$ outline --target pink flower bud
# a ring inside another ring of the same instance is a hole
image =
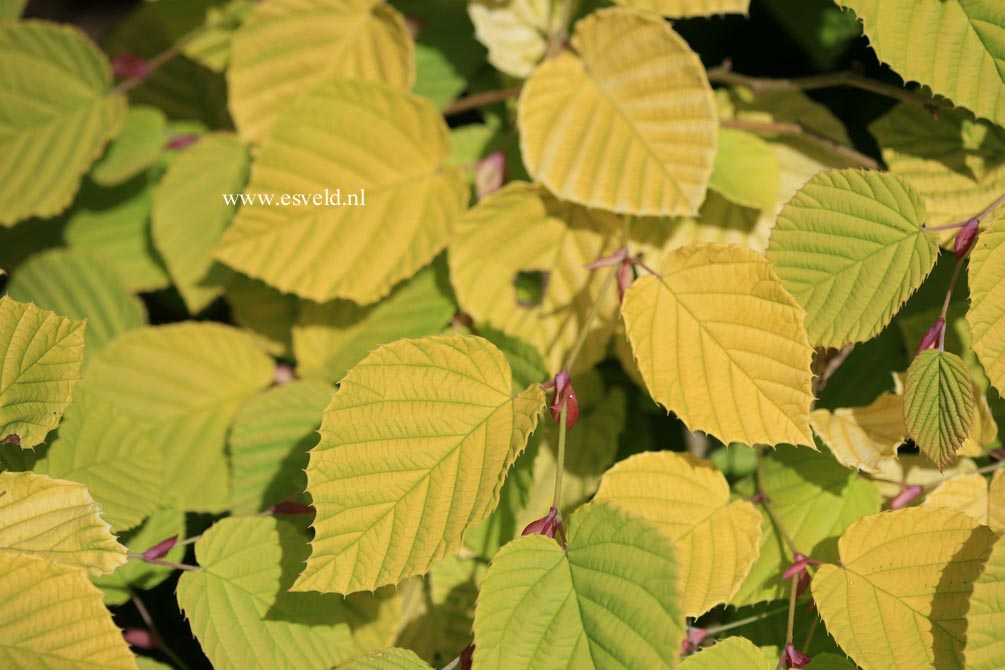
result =
[[[313,510],[310,506],[295,502],[287,501],[275,504],[270,507],[269,512],[274,515],[280,515],[299,516],[312,514]]]
[[[820,565],[819,561],[814,560],[799,552],[794,552],[794,562],[787,568],[783,574],[782,579],[785,580],[796,578],[796,593],[797,597],[801,595],[809,585],[810,579],[807,566],[811,565],[815,566]]]
[[[555,421],[560,422],[563,405],[568,405],[566,416],[566,428],[570,429],[574,427],[579,418],[579,407],[575,392],[572,386],[568,370],[561,370],[553,380],[541,385],[543,389],[556,389],[553,401],[549,408]]]
[[[617,277],[619,300],[623,301],[625,293],[630,286],[634,278],[634,273],[632,269],[632,263],[627,260],[622,262],[617,272]]]
[[[476,196],[479,201],[502,188],[506,178],[506,163],[505,154],[501,151],[494,151],[475,165],[474,178]]]
[[[972,248],[977,238],[980,231],[980,222],[976,218],[972,218],[960,229],[955,238],[955,255],[957,260],[961,260]]]
[[[686,637],[682,640],[680,654],[682,656],[691,653],[697,649],[708,635],[707,629],[701,628],[689,628]]]
[[[145,551],[142,555],[145,560],[157,560],[162,558],[174,547],[179,537],[176,535],[162,541]]]
[[[786,644],[776,669],[781,670],[785,669],[790,670],[804,670],[807,665],[811,663],[810,657],[795,649],[794,645],[791,642]]]
[[[905,485],[902,491],[889,502],[889,510],[898,510],[907,506],[917,498],[922,493],[923,489],[920,485]]]
[[[199,135],[195,134],[184,134],[182,135],[178,135],[170,139],[165,146],[168,150],[179,150],[189,146],[195,143],[199,140]]]
[[[113,59],[111,64],[113,76],[118,79],[125,78],[145,78],[151,73],[151,68],[148,62],[134,54],[125,53],[118,56]]]
[[[123,636],[126,642],[130,645],[137,648],[147,650],[156,648],[156,643],[152,635],[149,631],[139,628],[126,628],[123,632]]]
[[[475,645],[473,642],[463,650],[460,655],[460,662],[459,666],[460,670],[472,670],[473,660],[473,654],[475,649]]]
[[[21,446],[21,441],[19,435],[15,434],[9,434],[4,438],[0,441],[0,445],[6,445]]]
[[[935,348],[940,340],[945,327],[945,318],[940,316],[932,327],[923,335],[915,354],[917,357],[922,351]]]
[[[551,507],[548,515],[532,522],[522,531],[521,535],[523,536],[536,534],[554,538],[560,524],[558,517],[559,512],[557,508]]]
[[[296,373],[292,366],[284,363],[277,363],[274,375],[274,385],[281,386],[290,383],[296,379]]]

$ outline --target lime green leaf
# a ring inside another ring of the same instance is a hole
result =
[[[873,484],[839,464],[827,454],[789,447],[781,447],[763,459],[760,475],[762,490],[771,502],[773,513],[799,549],[816,560],[837,561],[834,540],[852,523],[864,515],[879,512],[880,496]],[[788,597],[790,587],[781,577],[793,560],[769,514],[763,513],[760,553],[748,577],[732,601],[737,606]]]
[[[780,170],[778,157],[767,143],[755,135],[744,131],[723,128],[719,130],[718,145],[713,169],[708,186],[737,204],[758,209],[774,209],[780,185]]]
[[[30,670],[52,668],[62,670],[137,670],[136,661],[103,603],[100,591],[91,584],[82,570],[41,557],[0,551],[0,599],[4,604],[0,611],[0,667]]]
[[[287,593],[292,581],[307,552],[306,536],[290,523],[272,518],[225,518],[210,528],[196,544],[196,556],[201,570],[184,572],[177,586],[178,603],[191,623],[193,631],[216,670],[245,670],[256,667],[265,667],[271,670],[302,670],[306,668],[328,668],[355,655],[354,645],[345,618],[344,598],[334,595]]]
[[[243,401],[271,382],[274,375],[274,366],[270,358],[258,349],[251,338],[231,328],[216,324],[182,323],[166,326],[129,331],[118,338],[89,364],[87,390],[97,397],[115,405],[126,414],[144,425],[148,436],[164,453],[164,487],[162,503],[181,510],[202,511],[222,511],[229,505],[230,493],[225,438],[232,417]]]
[[[838,4],[853,9],[863,23],[864,31],[880,60],[888,64],[907,81],[916,81],[997,124],[1005,121],[1005,6],[990,0],[966,0],[955,2],[915,2],[901,0],[838,0]]]
[[[1005,479],[1000,472],[996,472],[993,480],[989,483],[984,476],[977,473],[958,475],[948,479],[926,496],[923,506],[927,507],[948,509],[965,514],[998,533],[1005,531],[1005,515],[1003,511],[1005,504]]]
[[[12,553],[33,555],[86,571],[91,576],[105,575],[126,562],[126,551],[111,534],[109,525],[100,517],[101,506],[94,501],[86,487],[79,483],[51,478],[28,472],[0,472],[0,490],[5,494],[0,497],[0,554]]]
[[[270,354],[280,357],[292,357],[292,328],[297,318],[301,302],[294,296],[282,293],[257,280],[235,272],[225,290],[225,296],[231,308],[231,314],[235,324],[250,332]]]
[[[619,4],[636,8],[654,11],[668,17],[679,18],[719,15],[730,13],[747,14],[750,0],[614,0]]]
[[[964,515],[941,509],[910,508],[862,518],[844,532],[839,542],[841,565],[822,565],[812,579],[812,594],[829,633],[863,670],[886,670],[898,668],[962,669],[962,653],[967,631],[966,617],[970,594],[994,543],[994,533]]]
[[[235,414],[229,440],[233,480],[231,511],[235,514],[254,514],[269,508],[273,504],[299,496],[307,486],[303,471],[307,464],[307,451],[316,443],[321,414],[333,396],[335,388],[323,382],[303,380],[272,388],[249,399]]]
[[[0,154],[5,158],[0,172],[0,225],[11,225],[32,216],[48,217],[59,213],[69,205],[77,191],[83,174],[100,155],[105,145],[121,128],[126,112],[125,98],[120,95],[106,96],[112,81],[110,67],[106,58],[78,28],[33,21],[0,23],[0,86],[4,100],[0,117]]]
[[[514,390],[518,391],[534,383],[540,383],[546,381],[548,377],[547,367],[542,357],[535,348],[522,339],[508,335],[487,324],[481,323],[476,325],[476,330],[480,336],[488,340],[503,352],[512,369]]]
[[[75,481],[85,485],[96,501],[102,505],[104,517],[115,531],[127,530],[140,524],[144,518],[156,509],[162,488],[163,455],[160,449],[149,441],[141,425],[109,403],[87,394],[85,384],[80,389],[58,430],[57,438],[34,467],[35,472],[57,478]]]
[[[350,301],[336,300],[322,304],[304,301],[293,329],[293,347],[300,375],[338,382],[346,372],[378,346],[398,339],[421,337],[438,333],[446,326],[455,310],[445,275],[435,265],[422,270],[414,277],[396,287],[389,296],[377,303],[362,307]]]
[[[698,617],[719,604],[729,602],[745,579],[757,557],[761,536],[761,514],[751,503],[744,501],[731,502],[729,485],[724,476],[709,463],[687,454],[668,452],[648,452],[633,456],[617,464],[604,475],[595,499],[608,502],[635,516],[654,523],[672,541],[679,564],[678,587],[685,616]]]
[[[573,371],[590,369],[604,357],[616,321],[617,295],[610,289],[602,300],[592,323],[586,324],[593,304],[597,301],[609,270],[591,271],[584,267],[603,255],[613,253],[621,244],[622,223],[613,214],[559,201],[542,189],[519,181],[482,200],[463,217],[451,242],[449,257],[451,279],[462,309],[477,322],[485,322],[536,347],[550,370],[559,370],[584,328],[590,329]],[[514,281],[520,273],[536,273],[541,277],[542,295],[538,303],[522,300]]]
[[[317,510],[311,556],[294,589],[348,593],[394,583],[428,570],[429,566],[460,547],[465,531],[493,511],[506,473],[525,446],[544,405],[544,394],[536,384],[515,397],[511,395],[511,372],[504,356],[484,339],[460,336],[440,336],[417,340],[403,340],[378,348],[348,373],[322,419],[320,444],[312,450],[307,471],[308,489]]]
[[[136,656],[136,662],[138,666],[138,670],[175,670],[173,666],[161,662],[144,656]]]
[[[762,650],[744,637],[730,637],[715,643],[712,647],[700,650],[696,653],[687,657],[681,665],[681,670],[724,670],[728,668],[748,670],[773,670],[775,665]]]
[[[519,103],[519,123],[522,154],[529,173],[561,199],[624,213],[667,215],[696,213],[705,196],[715,154],[718,123],[710,87],[699,58],[662,18],[649,12],[618,8],[600,9],[577,23],[571,49],[540,65],[524,86]]]
[[[813,345],[840,347],[847,343],[867,340],[879,333],[932,270],[938,255],[938,239],[920,229],[926,211],[920,196],[906,183],[894,175],[856,170],[822,172],[810,180],[780,213],[772,234],[767,254],[788,292],[807,310],[806,328]]]
[[[43,442],[47,433],[57,426],[60,417],[70,403],[74,388],[79,380],[84,354],[85,322],[72,320],[4,296],[0,298],[0,429],[1,440],[12,434],[18,436],[21,448],[31,448]]]
[[[431,670],[430,666],[417,656],[413,651],[399,648],[389,648],[374,652],[364,657],[358,658],[338,668],[341,670]]]
[[[170,36],[182,44],[182,54],[212,70],[220,72],[227,66],[234,32],[258,4],[252,0],[172,0],[168,2],[155,2],[157,12]],[[187,35],[196,29],[200,30],[194,35]]]
[[[969,608],[966,612],[966,645],[964,650],[965,666],[967,670],[998,670],[1005,666],[1005,639],[1001,634],[1005,621],[1005,609],[1002,605],[1005,600],[1005,540],[999,540],[995,544],[981,574],[973,585],[973,591],[969,601]]]
[[[86,252],[58,249],[34,256],[21,266],[8,285],[8,294],[16,300],[33,303],[39,306],[76,319],[87,319],[85,342],[87,356],[92,357],[102,350],[110,341],[123,332],[140,327],[146,322],[145,309],[141,301],[132,295],[113,270]]]
[[[156,163],[160,157],[166,142],[166,118],[159,108],[136,106],[128,109],[121,132],[111,141],[105,153],[93,166],[90,176],[94,182],[103,186],[115,185],[133,177]]]
[[[902,396],[885,391],[871,404],[865,407],[841,408],[832,411],[824,409],[816,410],[811,414],[811,423],[815,432],[830,449],[837,460],[847,467],[875,474],[880,473],[883,463],[896,458],[898,447],[906,440],[907,430],[904,419],[904,401]]]
[[[905,383],[904,416],[908,432],[921,451],[938,466],[945,467],[955,457],[955,453],[968,437],[976,415],[977,405],[974,393],[974,384],[962,360],[952,353],[930,349],[920,353],[912,362],[907,372]]]
[[[234,214],[235,206],[224,201],[223,195],[241,192],[246,181],[249,159],[245,149],[236,136],[222,133],[204,136],[193,146],[185,150],[171,164],[154,193],[151,232],[157,250],[163,259],[173,281],[191,313],[198,313],[218,296],[229,279],[230,271],[212,258],[212,251]]]
[[[471,0],[468,4],[468,11],[477,38],[488,50],[488,62],[505,74],[522,79],[528,77],[545,55],[548,45],[549,36],[559,28],[565,11],[572,15],[581,0],[570,0],[569,10],[549,0]]]
[[[178,571],[173,568],[137,560],[132,560],[119,566],[110,574],[99,577],[93,582],[104,592],[105,602],[109,605],[119,605],[131,600],[133,592],[137,590],[149,590],[160,584]],[[124,544],[130,552],[142,553],[166,539],[177,535],[179,542],[186,538],[185,513],[168,509],[160,509],[152,513],[141,526],[119,536],[120,542]],[[183,561],[186,547],[177,543],[163,558],[168,561],[179,563]]]
[[[973,347],[990,381],[1000,393],[1005,393],[1005,280],[1005,209],[998,209],[986,222],[970,255],[968,281],[971,293],[971,305],[966,317],[973,339]]]
[[[0,21],[16,20],[20,17],[27,3],[27,0],[0,0]]]
[[[355,0],[334,3],[327,0],[271,0],[259,4],[234,36],[227,75],[230,97],[230,109],[242,138],[250,142],[259,142],[264,138],[282,110],[290,105],[300,92],[323,80],[338,78],[382,81],[404,90],[409,89],[414,81],[414,46],[401,15],[389,5],[377,0]]]
[[[684,635],[683,616],[679,607],[674,552],[668,540],[657,529],[610,506],[600,504],[584,507],[569,518],[568,551],[552,539],[538,535],[525,536],[506,545],[494,558],[482,584],[474,622],[475,648],[473,666],[482,670],[538,668],[589,670],[604,668],[645,668],[655,670],[677,667],[680,642]]]
[[[802,325],[804,313],[783,288],[769,263],[756,252],[733,246],[707,244],[685,247],[667,255],[657,269],[662,276],[641,276],[625,294],[621,310],[633,354],[652,398],[677,414],[692,431],[705,431],[725,442],[814,445],[808,417],[812,400],[810,364],[812,353]]]
[[[68,217],[64,235],[66,243],[71,249],[85,251],[106,264],[132,292],[151,291],[167,287],[170,282],[161,260],[154,249],[149,226],[152,206],[153,176],[141,175],[112,188],[102,188],[86,180]]]
[[[277,288],[320,302],[340,297],[365,305],[387,295],[393,286],[430,262],[445,247],[449,232],[468,199],[467,188],[458,169],[445,167],[449,154],[449,133],[439,112],[430,102],[377,82],[329,80],[303,94],[280,116],[256,159],[247,194],[304,194],[310,199],[341,196],[346,204],[350,195],[365,197],[359,206],[243,206],[221,241],[216,257],[235,268]]]

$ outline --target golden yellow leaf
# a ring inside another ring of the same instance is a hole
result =
[[[897,458],[897,449],[906,440],[907,430],[904,422],[903,397],[894,393],[885,392],[870,405],[864,407],[842,408],[832,411],[821,409],[811,413],[811,425],[822,441],[830,448],[836,459],[847,467],[878,475],[884,462]]]
[[[812,354],[803,325],[804,312],[784,290],[765,257],[740,247],[708,244],[685,247],[667,255],[657,269],[662,276],[643,275],[626,293],[621,309],[633,353],[649,392],[656,401],[679,415],[691,431],[706,431],[725,443],[770,444],[787,443],[815,447],[809,425],[810,405],[812,401],[810,362]]]

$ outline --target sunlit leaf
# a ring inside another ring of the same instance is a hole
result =
[[[876,474],[885,462],[896,458],[898,448],[906,440],[907,430],[904,419],[904,401],[901,395],[885,392],[871,404],[864,407],[842,408],[831,411],[823,409],[815,410],[811,415],[811,423],[815,432],[830,449],[839,462],[850,468]]]
[[[714,166],[708,186],[736,204],[759,209],[774,209],[779,189],[780,170],[778,157],[768,144],[755,135],[744,131],[720,128]]]
[[[912,362],[905,379],[904,404],[904,416],[908,432],[921,451],[936,464],[943,467],[951,461],[968,436],[976,416],[977,404],[974,394],[974,384],[961,359],[953,354],[932,349],[921,352]]]
[[[973,585],[973,590],[966,613],[966,645],[963,651],[966,670],[997,670],[1005,665],[1005,638],[1000,634],[1005,623],[1005,608],[1001,607],[1005,599],[1005,540],[1000,539],[995,544],[981,574]]]
[[[568,11],[570,16],[581,0],[570,0],[568,10],[564,5],[546,0],[471,0],[468,4],[468,11],[477,38],[488,50],[488,60],[495,68],[514,77],[527,78],[545,55],[550,37],[560,26],[564,11]]]
[[[127,112],[121,132],[111,141],[105,153],[93,166],[90,177],[94,182],[103,186],[115,185],[133,177],[150,167],[159,159],[166,143],[166,119],[163,113],[156,108],[143,106],[132,106]]]
[[[730,668],[749,670],[773,670],[775,665],[762,650],[745,638],[739,637],[728,637],[717,642],[709,648],[700,650],[695,654],[688,656],[681,665],[681,670],[723,670]]]
[[[923,506],[948,509],[966,514],[981,524],[988,526],[996,532],[1005,531],[1005,477],[998,471],[990,483],[980,474],[959,475],[945,481],[926,496]]]
[[[389,648],[374,652],[364,657],[357,658],[344,665],[338,667],[342,670],[431,670],[429,665],[423,661],[410,650],[398,648]]]
[[[136,560],[131,560],[119,566],[110,574],[99,577],[92,581],[103,591],[106,605],[119,605],[129,601],[135,591],[148,590],[160,584],[178,571],[168,566],[158,565]],[[160,509],[153,512],[139,527],[120,535],[118,539],[131,552],[142,553],[166,539],[177,535],[179,542],[186,538],[185,514],[176,510]],[[183,562],[186,546],[177,543],[164,557],[166,561],[178,563]]]
[[[973,347],[991,382],[999,392],[1005,392],[1005,280],[1005,209],[999,209],[985,223],[970,257],[968,278],[971,292],[971,302],[967,317],[973,339]]]
[[[727,14],[746,14],[751,0],[615,0],[618,4],[657,12],[667,17],[678,18]]]

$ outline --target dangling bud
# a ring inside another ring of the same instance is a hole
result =
[[[955,239],[955,255],[957,260],[961,260],[972,248],[977,238],[980,231],[980,223],[978,219],[972,218],[966,222],[966,223],[958,232]]]
[[[620,265],[617,272],[617,280],[619,299],[623,303],[624,295],[634,279],[634,272],[632,268],[632,264],[629,260],[625,260]]]
[[[474,178],[476,196],[479,201],[502,188],[506,178],[506,161],[504,152],[498,150],[491,153],[475,165]]]
[[[269,512],[274,515],[279,515],[300,516],[312,514],[313,510],[310,506],[295,502],[286,501],[275,504],[270,507]]]
[[[9,434],[4,438],[0,440],[0,445],[6,445],[21,446],[21,441],[19,435],[15,434]]]
[[[945,318],[940,316],[935,323],[923,336],[915,353],[916,356],[922,352],[922,351],[935,348],[940,340],[945,327]]]
[[[172,137],[166,144],[165,148],[169,150],[179,150],[187,147],[193,144],[199,140],[199,135],[195,134],[183,134]]]
[[[460,655],[460,659],[459,670],[472,670],[473,664],[473,655],[475,648],[474,642],[463,649]]]
[[[157,644],[150,631],[139,628],[126,628],[123,632],[123,637],[128,644],[139,649],[148,650],[156,648]]]
[[[293,367],[285,363],[277,363],[275,370],[273,383],[277,386],[281,386],[290,383],[296,379],[296,373]]]
[[[142,557],[146,560],[157,560],[163,558],[174,547],[177,542],[178,536],[176,535],[164,540],[143,552]]]
[[[151,73],[151,67],[147,61],[134,54],[124,53],[114,58],[111,62],[112,75],[117,79],[128,78],[135,78],[144,79]]]
[[[889,502],[889,510],[898,510],[906,507],[918,497],[922,493],[923,489],[920,485],[905,485],[902,491]]]
[[[804,670],[807,665],[811,663],[810,657],[795,649],[794,645],[791,642],[786,644],[778,664],[775,670]]]
[[[521,536],[532,535],[536,534],[554,538],[560,524],[558,509],[553,506],[545,517],[534,521],[527,525],[525,529],[522,531]]]
[[[687,632],[687,636],[682,640],[680,654],[682,656],[691,653],[699,648],[702,642],[708,635],[707,629],[701,628],[689,628]]]
[[[544,389],[555,388],[555,394],[552,403],[549,408],[555,421],[560,423],[563,406],[567,405],[566,418],[566,428],[572,429],[579,418],[579,407],[575,392],[572,386],[569,371],[562,369],[552,380],[540,386]]]
[[[796,593],[797,597],[801,595],[809,585],[810,579],[807,566],[811,565],[815,566],[820,565],[819,561],[813,560],[799,552],[795,552],[793,557],[794,561],[783,573],[782,579],[787,580],[797,578],[796,587]]]

